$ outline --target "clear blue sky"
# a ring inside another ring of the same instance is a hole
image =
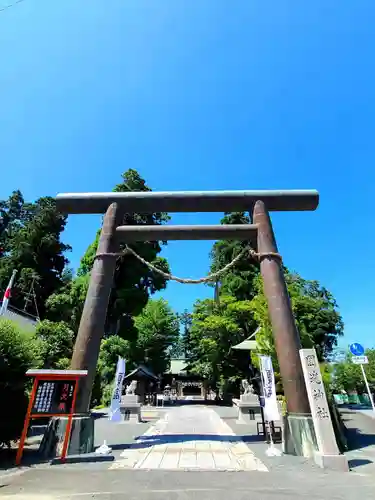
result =
[[[344,343],[356,340],[374,346],[373,307],[375,274],[373,204],[375,193],[375,138],[374,0],[348,0],[301,2],[282,0],[257,1],[189,0],[27,0],[0,14],[0,51],[1,57],[0,108],[1,199],[19,187],[27,199],[69,191],[109,191],[120,179],[120,173],[130,167],[138,170],[154,190],[317,188],[322,195],[318,212],[276,214],[273,218],[279,246],[287,265],[309,279],[317,279],[335,294],[347,328]],[[210,242],[173,242],[164,253],[176,275],[200,277],[208,271]],[[72,245],[71,264],[76,267],[100,222],[97,216],[73,216],[63,239]],[[207,288],[172,284],[164,295],[178,311],[190,307],[196,298],[213,294]],[[219,214],[174,215],[173,223],[212,223],[221,219]]]

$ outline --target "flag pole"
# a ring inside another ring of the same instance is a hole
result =
[[[5,291],[0,311],[0,316],[5,314],[8,308],[9,299],[11,295],[11,291],[14,283],[16,274],[17,274],[17,270],[13,270],[8,286]]]
[[[372,408],[375,413],[375,406],[373,398],[371,392],[368,382],[365,370],[364,369],[364,365],[362,364],[360,364],[362,373],[365,383]]]

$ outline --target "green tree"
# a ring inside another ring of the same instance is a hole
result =
[[[59,369],[68,367],[72,353],[74,334],[65,322],[59,322],[55,323],[48,320],[44,320],[39,322],[36,329],[36,336],[41,340],[40,352],[40,356],[43,364],[43,368],[50,369]]]
[[[237,360],[230,347],[249,337],[256,330],[257,352],[251,352],[252,364],[259,367],[258,353],[272,356],[279,391],[282,391],[272,329],[268,312],[267,301],[263,291],[262,279],[255,264],[247,275],[245,268],[250,269],[248,260],[243,269],[238,270],[236,266],[223,278],[219,301],[208,300],[197,302],[194,307],[192,328],[189,337],[190,349],[189,358],[195,371],[210,378],[213,384],[219,387],[238,385],[240,378],[249,376],[249,367],[243,358]],[[303,347],[314,347],[321,362],[329,360],[338,339],[343,333],[343,323],[333,296],[316,281],[308,281],[284,269],[293,310],[300,334]],[[213,270],[220,268],[232,260],[233,254],[226,254],[222,249],[229,249],[220,241],[216,248],[218,259]],[[248,296],[250,300],[239,300],[240,296]],[[236,254],[241,250],[237,247]]]
[[[170,361],[170,349],[176,342],[179,337],[179,323],[177,315],[171,309],[166,301],[162,299],[150,300],[140,315],[135,318],[135,326],[138,332],[138,336],[135,348],[134,356],[134,360],[139,363],[143,362],[149,366],[156,375],[162,374],[168,369]]]
[[[189,339],[192,322],[192,316],[186,308],[183,313],[177,313],[177,317],[180,323],[180,332],[179,336],[176,341],[171,348],[170,353],[171,358],[185,358],[189,352],[190,346],[189,348],[190,343]]]
[[[231,388],[229,384],[238,388],[239,382],[244,376],[249,377],[249,359],[232,351],[232,347],[246,339],[255,326],[252,315],[251,302],[247,300],[241,301],[229,295],[221,295],[219,304],[214,300],[208,299],[195,302],[192,318],[192,325],[190,333],[190,350],[188,358],[193,371],[208,379],[212,387],[223,390]]]
[[[119,356],[126,359],[127,373],[139,364],[145,364],[156,374],[162,374],[168,369],[170,361],[170,352],[172,347],[176,342],[179,336],[179,324],[177,316],[163,299],[158,300],[150,300],[140,315],[134,318],[133,337],[127,340],[117,335],[113,335],[103,339],[101,344],[96,379],[94,384],[92,401],[94,405],[100,402],[106,405],[109,403],[118,359]]]
[[[250,300],[255,296],[256,290],[253,284],[254,279],[259,275],[259,264],[248,255],[244,255],[236,264],[236,265],[223,275],[220,281],[220,287],[221,293],[233,296],[238,300]],[[247,241],[225,240],[220,240],[214,244],[211,253],[211,272],[216,272],[228,264],[249,245]],[[247,224],[251,223],[250,217],[244,212],[236,212],[232,213],[226,213],[221,221],[222,224]]]
[[[132,364],[130,358],[130,343],[120,337],[114,335],[106,339],[103,339],[101,343],[99,356],[96,375],[93,386],[91,404],[94,406],[101,404],[107,406],[110,402],[112,394],[113,386],[117,365],[118,357],[126,359],[126,369],[128,372]]]
[[[11,224],[12,230],[10,236],[6,231],[6,252],[0,261],[0,288],[4,289],[14,268],[19,271],[12,296],[12,303],[15,307],[24,308],[25,300],[30,292],[34,292],[36,300],[28,301],[27,311],[44,319],[45,303],[48,297],[62,286],[63,282],[62,277],[67,261],[65,253],[70,250],[69,246],[61,242],[60,236],[66,225],[67,217],[57,211],[54,200],[50,198],[41,198],[29,207],[26,216],[24,208],[18,210],[16,218],[8,223],[7,232]],[[20,206],[22,201],[18,200]]]
[[[333,377],[332,384],[334,392],[339,392],[344,391],[348,392],[357,391],[362,392],[364,389],[364,383],[363,378],[361,372],[360,366],[354,364],[349,360],[334,365]]]
[[[320,285],[318,281],[305,280],[297,274],[287,273],[286,276],[289,292],[292,302],[293,310],[298,326],[302,340],[306,346],[314,346],[317,352],[318,357],[321,361],[330,359],[337,344],[338,340],[343,334],[344,325],[341,316],[338,311],[338,306],[332,294],[325,288]]]
[[[291,297],[294,312],[302,340],[302,344],[306,347],[315,347],[320,360],[329,359],[337,343],[338,338],[343,334],[343,323],[334,298],[331,293],[316,281],[305,280],[297,274],[290,273],[288,269],[284,268],[289,293]],[[257,339],[261,352],[270,354],[276,359],[272,331],[268,314],[267,303],[263,291],[258,262],[253,261],[246,255],[231,269],[221,278],[220,289],[220,294],[230,295],[238,300],[252,300],[252,306],[250,314],[260,327]],[[226,265],[247,246],[248,242],[228,241],[220,241],[214,244],[211,254],[211,272],[215,272]],[[226,213],[221,222],[227,224],[250,224],[251,218],[243,212]],[[248,321],[241,325],[245,329],[248,323],[253,330],[254,323]]]
[[[320,362],[329,361],[340,336],[343,336],[343,323],[340,315],[337,310],[337,305],[331,294],[316,281],[306,281],[296,274],[292,274],[285,270],[287,286],[291,300],[292,308],[301,339],[301,343],[304,348],[315,348]],[[255,366],[259,366],[258,352],[272,357],[278,391],[283,391],[279,371],[279,365],[274,342],[274,338],[268,311],[267,301],[264,294],[262,281],[260,276],[254,281],[257,293],[251,303],[254,318],[259,327],[256,338],[258,348],[257,353],[252,352],[252,360]]]
[[[108,306],[107,321],[105,329],[105,336],[116,334],[131,340],[134,336],[134,328],[133,317],[139,315],[149,299],[153,294],[166,288],[166,280],[158,273],[153,272],[132,255],[126,253],[118,258],[114,278],[114,284]],[[98,230],[95,240],[88,248],[82,259],[76,277],[59,293],[49,299],[48,304],[50,319],[56,319],[60,313],[61,318],[72,317],[71,327],[77,331],[90,274],[97,249],[100,232]],[[137,242],[130,245],[144,259],[165,272],[169,272],[169,267],[167,261],[158,255],[161,251],[162,242],[151,241],[149,242]],[[169,221],[169,216],[164,213],[142,213],[125,213],[123,219],[123,224],[130,225],[159,225]],[[131,169],[122,174],[122,182],[113,189],[117,192],[151,191],[137,171]]]
[[[98,363],[98,369],[103,385],[107,385],[112,383],[115,377],[118,358],[120,357],[126,359],[127,363],[127,372],[129,369],[131,347],[129,342],[115,335],[114,335],[106,339],[103,340],[100,347],[100,351]]]
[[[40,364],[38,352],[40,346],[34,335],[29,332],[24,332],[14,323],[8,320],[0,319],[0,397],[6,406],[0,414],[0,444],[4,443],[8,443],[19,438],[21,433],[28,402],[26,392],[27,381],[26,371],[31,368],[38,368]]]
[[[360,365],[352,363],[352,355],[348,352],[345,359],[337,363],[333,363],[332,383],[332,387],[335,392],[345,391],[348,392],[352,392],[356,391],[362,393],[366,391],[366,387],[364,381]],[[367,349],[365,353],[368,359],[368,364],[364,365],[364,371],[365,369],[367,379],[373,391],[375,387],[375,349]]]
[[[169,354],[172,360],[173,359],[186,357],[185,356],[184,339],[182,335],[180,334],[173,345],[171,347]]]
[[[371,386],[375,389],[375,349],[366,349],[365,354],[366,355],[368,359],[368,363],[364,367],[366,374],[368,380]]]
[[[337,305],[332,295],[316,281],[306,281],[298,275],[286,272],[287,287],[291,300],[292,308],[300,335],[302,346],[306,348],[315,347],[320,361],[329,360],[338,341],[339,337],[343,335],[343,322],[337,309]],[[252,301],[252,308],[255,320],[260,327],[256,338],[260,353],[272,356],[275,366],[278,367],[271,324],[268,313],[267,301],[263,291],[262,282],[260,276],[255,281],[257,294]]]
[[[172,347],[170,352],[171,358],[180,358],[185,357],[188,355],[190,348],[190,333],[192,322],[192,316],[186,308],[183,313],[178,313],[177,317],[180,323],[180,334],[176,342]]]
[[[54,321],[63,321],[68,324],[75,333],[75,335],[78,331],[79,324],[82,313],[85,300],[89,285],[90,275],[86,274],[84,275],[75,277],[71,281],[67,280],[58,293],[53,294],[47,299],[46,304],[48,318]]]
[[[0,258],[6,255],[10,250],[10,242],[16,231],[23,226],[26,221],[29,220],[33,210],[33,206],[29,203],[25,203],[22,193],[18,190],[13,192],[7,200],[0,200]]]

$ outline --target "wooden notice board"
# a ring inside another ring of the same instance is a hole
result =
[[[61,457],[62,462],[66,459],[72,425],[72,421],[75,409],[79,379],[87,375],[87,370],[29,370],[26,375],[34,378],[33,386],[31,392],[23,429],[16,458],[16,466],[21,463],[25,443],[30,422],[31,419],[51,417],[68,417]]]

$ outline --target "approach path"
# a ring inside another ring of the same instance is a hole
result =
[[[109,468],[114,469],[151,469],[178,470],[217,470],[240,471],[257,471],[268,472],[267,468],[253,453],[247,445],[240,437],[235,435],[231,428],[210,408],[202,406],[183,406],[172,409],[159,421],[125,450],[121,454],[120,458]]]

